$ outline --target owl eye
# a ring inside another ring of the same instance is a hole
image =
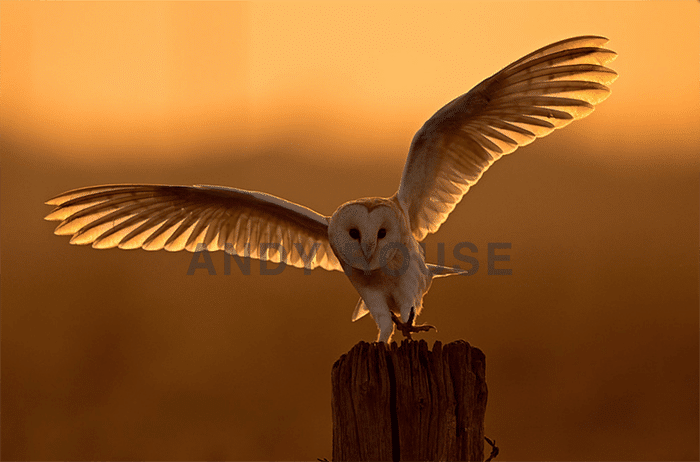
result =
[[[378,232],[378,235],[377,235],[379,239],[383,239],[386,235],[386,233],[387,233],[385,228],[380,228]]]
[[[353,228],[349,230],[349,234],[352,239],[356,239],[356,240],[360,238],[360,233],[358,229],[354,228]]]

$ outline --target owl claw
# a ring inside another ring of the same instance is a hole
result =
[[[418,325],[413,325],[414,319],[414,313],[413,308],[409,316],[408,322],[404,323],[393,313],[391,313],[391,317],[397,328],[401,331],[405,338],[412,339],[411,333],[426,332],[432,329],[438,330],[434,326],[426,324]]]

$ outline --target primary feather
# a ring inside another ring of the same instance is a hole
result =
[[[282,256],[274,245],[285,249],[287,263],[297,267],[311,269],[319,267],[329,270],[343,270],[328,243],[328,218],[307,208],[268,194],[223,187],[200,186],[136,185],[112,185],[82,188],[64,193],[46,202],[57,207],[46,219],[62,221],[54,232],[59,235],[72,235],[71,244],[89,244],[98,249],[111,248],[179,251],[183,250],[196,251],[199,243],[208,250],[225,250],[237,255],[279,262]],[[264,256],[259,244],[272,244]]]
[[[416,134],[412,142],[398,192],[398,198],[408,215],[414,236],[420,241],[428,234],[436,231],[470,188],[495,161],[518,148],[591,113],[594,106],[609,96],[610,92],[607,86],[617,78],[617,74],[603,65],[615,59],[616,53],[600,47],[608,41],[604,37],[585,36],[560,41],[525,56],[479,84],[470,91],[447,104],[431,117]]]

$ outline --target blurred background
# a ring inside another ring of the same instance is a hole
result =
[[[609,98],[587,118],[515,152],[492,167],[464,199],[440,231],[426,240],[428,260],[436,262],[438,242],[446,244],[448,265],[456,262],[450,251],[460,241],[474,242],[481,269],[473,276],[435,280],[419,321],[437,325],[439,332],[422,335],[428,342],[466,340],[486,353],[489,394],[485,433],[501,447],[500,460],[698,460],[698,270],[699,208],[698,1],[680,2],[141,3],[50,3],[4,2],[0,5],[1,109],[2,459],[106,459],[120,460],[311,459],[331,457],[330,373],[333,362],[360,340],[373,341],[378,333],[371,318],[349,322],[358,296],[343,274],[287,268],[279,276],[261,276],[254,261],[252,275],[223,274],[223,254],[211,254],[218,275],[186,275],[192,254],[94,249],[69,245],[43,217],[52,210],[43,201],[72,188],[109,183],[215,184],[268,192],[329,215],[344,201],[367,196],[389,196],[396,190],[412,135],[441,106],[516,59],[546,44],[576,35],[605,35],[619,56],[611,65],[620,75]],[[511,243],[510,260],[496,266],[512,269],[512,276],[488,276],[486,252],[489,242]]]

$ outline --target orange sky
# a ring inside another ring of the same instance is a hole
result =
[[[347,142],[356,158],[369,157],[374,147],[407,147],[415,130],[442,105],[522,55],[553,41],[578,34],[599,34],[612,39],[608,46],[621,55],[612,66],[621,76],[613,87],[613,95],[589,122],[608,139],[624,139],[616,155],[639,156],[634,146],[685,140],[690,144],[699,142],[696,127],[700,121],[697,99],[698,65],[697,2],[463,2],[328,2],[200,3],[135,2],[54,3],[2,2],[3,62],[3,106],[6,128],[15,133],[39,132],[57,153],[85,162],[74,146],[123,145],[119,158],[145,157],[136,147],[169,147],[170,156],[186,155],[194,147],[208,143],[265,145],[275,136],[294,139],[314,137],[319,148],[334,148],[327,140],[341,138]],[[683,161],[670,152],[666,160]]]

